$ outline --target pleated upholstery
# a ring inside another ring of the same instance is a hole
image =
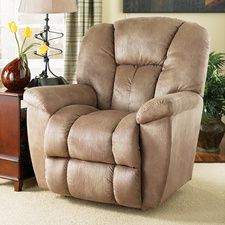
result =
[[[112,149],[112,135],[116,127],[120,121],[127,113],[122,111],[108,110],[104,111],[98,111],[81,117],[75,122],[71,128],[68,138],[68,145],[69,149],[70,157],[79,159],[84,160],[98,162],[110,163],[114,164],[115,163],[113,154]]]
[[[134,66],[136,65],[118,65],[116,71],[113,92],[111,109],[123,110],[133,112],[137,111],[140,107],[140,106],[150,99],[152,99],[154,96],[156,84],[160,73],[162,69],[162,66],[158,65]]]
[[[46,166],[46,178],[49,189],[59,194],[93,201],[118,204],[138,208],[141,206],[141,183],[140,168],[141,162],[139,142],[139,128],[135,120],[137,114],[123,111],[111,110],[98,110],[94,107],[82,105],[65,107],[54,114],[49,120],[47,127],[45,136]],[[123,140],[121,134],[125,137]]]
[[[67,144],[67,140],[69,133],[71,127],[76,120],[81,116],[92,112],[97,111],[97,109],[91,106],[81,105],[72,105],[63,108],[56,112],[49,120],[45,133],[45,138],[44,145],[45,151],[47,156],[66,157],[69,157],[68,149]]]
[[[169,196],[189,179],[193,158],[188,152],[195,147],[198,127],[200,123],[200,117],[187,124],[179,114],[184,111],[188,111],[182,115],[201,115],[201,104],[207,65],[208,49],[208,39],[205,29],[196,24],[186,22],[175,19],[157,18],[136,18],[119,21],[114,24],[100,24],[90,29],[86,34],[81,45],[78,63],[77,76],[78,85],[87,88],[80,97],[76,96],[78,100],[88,93],[92,96],[94,104],[84,101],[84,105],[65,105],[51,115],[47,123],[44,140],[45,162],[45,175],[48,188],[59,194],[93,201],[117,204],[137,208],[146,208],[155,207],[165,201]],[[176,150],[182,156],[186,154],[188,163],[178,164],[178,159],[174,156],[174,166],[170,165],[171,157]],[[174,138],[174,129],[176,137],[182,134],[187,143],[191,142],[190,149],[184,146],[180,147],[185,140]],[[170,175],[169,170],[180,175],[179,179],[175,176]],[[178,119],[183,126],[179,128]],[[46,109],[46,104],[41,105]]]

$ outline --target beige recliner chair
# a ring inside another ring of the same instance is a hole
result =
[[[63,86],[41,87],[29,89],[25,94],[25,100],[28,104],[28,129],[30,149],[34,170],[39,186],[50,190],[61,195],[94,201],[145,209],[158,206],[168,198],[179,188],[191,179],[203,104],[203,93],[207,67],[208,53],[208,37],[205,29],[196,24],[168,18],[135,18],[119,21],[114,24],[102,24],[95,26],[89,30],[83,40],[80,52],[77,73],[78,84]]]

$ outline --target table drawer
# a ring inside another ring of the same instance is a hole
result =
[[[19,163],[15,161],[10,161],[5,159],[1,159],[0,157],[0,177],[3,176],[5,176],[11,178],[20,178],[20,168]]]

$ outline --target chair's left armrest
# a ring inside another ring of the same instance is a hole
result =
[[[29,146],[30,152],[33,166],[35,174],[39,187],[44,188],[48,188],[45,177],[45,162],[46,156],[44,148],[45,135],[45,131],[49,120],[54,113],[64,107],[77,104],[88,105],[96,107],[97,103],[97,99],[96,94],[92,87],[87,85],[79,84],[73,85],[67,85],[51,86],[37,87],[29,89],[25,92],[24,96],[24,100],[28,103],[27,112],[27,123]]]
[[[184,92],[179,92],[158,97],[155,98],[150,100],[141,106],[137,113],[136,119],[138,124],[143,124],[148,123],[152,121],[158,120],[163,118],[172,116],[185,111],[189,110],[193,108],[200,103],[199,102],[199,101],[202,97],[198,94],[193,92],[187,91],[182,91]]]
[[[48,113],[51,115],[55,112],[61,108],[69,105],[78,104],[89,105],[95,107],[96,107],[97,103],[97,97],[95,92],[92,87],[82,84],[76,84],[72,85],[67,85],[51,86],[37,87],[29,89],[25,92],[24,96],[24,100],[30,105],[38,109]]]

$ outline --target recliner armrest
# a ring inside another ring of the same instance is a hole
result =
[[[61,108],[70,105],[76,104],[89,105],[95,107],[96,107],[97,103],[97,97],[95,91],[90,86],[82,84],[74,84],[72,85],[47,86],[41,87],[37,87],[26,90],[24,96],[24,100],[30,105],[44,111],[49,113],[50,115],[52,114]]]
[[[191,109],[198,105],[201,100],[202,102],[202,97],[198,94],[193,92],[187,91],[182,91],[184,92],[180,92],[166,95],[167,96],[161,96],[150,100],[141,106],[137,113],[136,118],[136,120],[138,124],[144,124],[152,121],[161,119],[165,117],[169,117],[177,114]]]

